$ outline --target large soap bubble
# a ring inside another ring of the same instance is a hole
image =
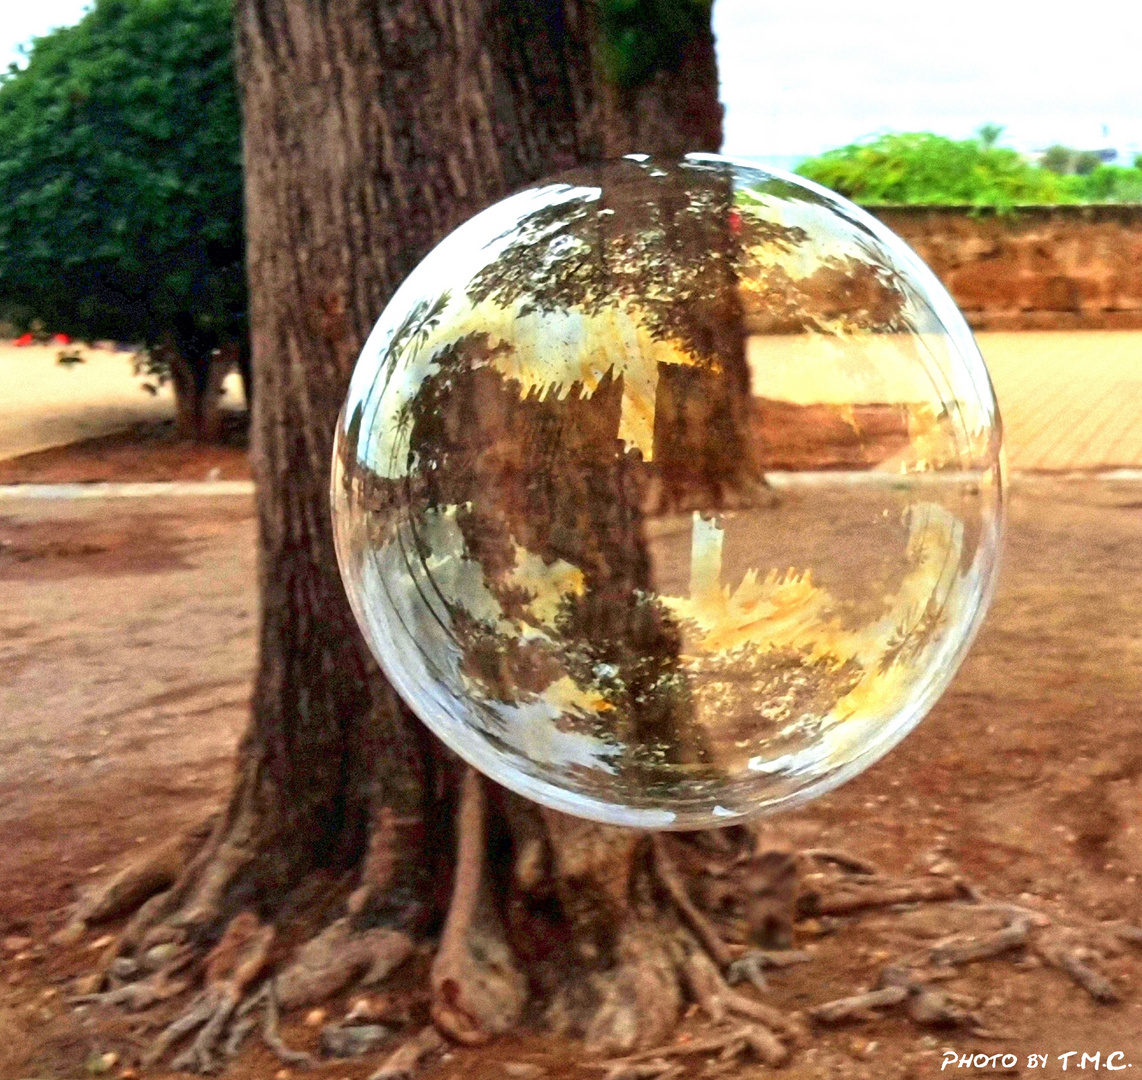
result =
[[[1002,526],[1003,486],[999,418],[986,370],[966,324],[941,286],[902,242],[858,208],[807,181],[707,155],[668,165],[637,157],[565,174],[499,202],[455,231],[420,264],[395,295],[362,351],[337,435],[332,492],[339,557],[350,600],[371,647],[407,703],[449,747],[499,783],[551,807],[603,821],[649,828],[702,827],[800,803],[854,776],[893,747],[937,701],[967,649],[992,593]]]

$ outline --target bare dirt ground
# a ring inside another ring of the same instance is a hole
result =
[[[245,414],[233,411],[223,412],[223,429],[220,441],[208,444],[187,441],[178,436],[173,419],[163,418],[139,421],[122,430],[86,439],[64,446],[46,448],[0,461],[0,485],[113,482],[155,482],[247,479],[251,473],[246,447],[247,427]]]
[[[77,888],[123,856],[197,821],[225,793],[253,670],[256,607],[252,504],[246,499],[222,498],[63,502],[5,499],[0,510],[0,1079],[131,1075],[141,1045],[167,1015],[69,1004],[70,984],[95,961],[104,927],[69,949],[48,944]],[[1014,486],[1004,576],[992,614],[961,673],[928,719],[894,753],[838,792],[769,824],[775,835],[802,846],[845,847],[897,875],[962,875],[995,895],[1056,916],[1142,921],[1142,483],[1035,479]],[[983,1041],[958,1032],[925,1031],[896,1016],[846,1027],[817,1029],[784,1072],[788,1077],[925,1077],[939,1075],[946,1046],[963,1053],[1016,1055],[1022,1075],[1064,1075],[1058,1056],[1074,1050],[1065,1075],[1078,1072],[1083,1052],[1142,1069],[1142,949],[1126,951],[1102,965],[1124,1000],[1105,1006],[1031,955],[965,965],[946,987],[963,994],[1002,1039]],[[799,941],[816,959],[772,976],[769,1000],[785,1009],[803,1009],[871,985],[887,961],[931,942],[933,904],[914,912],[882,912],[799,927]],[[528,1035],[475,1050],[455,1050],[426,1074],[428,1080],[589,1079],[602,1074],[582,1065],[575,1046]],[[239,1080],[289,1073],[253,1043],[230,1071]],[[314,1075],[335,1080],[365,1080],[380,1060],[324,1064]],[[294,1016],[283,1026],[287,1041],[299,1048],[316,1044],[315,1017]],[[1002,1066],[960,1069],[944,1070],[960,1076],[1003,1072]],[[1027,1068],[1029,1053],[1048,1055],[1047,1067]],[[330,1019],[344,1010],[348,997],[329,1004]],[[747,1066],[736,1074],[764,1075],[765,1066]],[[681,1035],[701,1030],[694,1017]],[[704,1076],[700,1057],[689,1075]]]

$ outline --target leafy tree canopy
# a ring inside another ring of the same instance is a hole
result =
[[[958,204],[1005,207],[1023,204],[1142,201],[1142,169],[1097,165],[1082,175],[1061,175],[1052,158],[1045,167],[1037,167],[1014,150],[996,145],[1001,128],[986,124],[978,138],[959,141],[929,133],[894,133],[835,149],[801,164],[797,172],[858,202],[868,204]]]
[[[688,41],[709,27],[712,0],[601,0],[600,9],[603,62],[608,78],[617,85],[630,88],[646,82],[659,70],[671,68],[677,64]]]
[[[50,329],[81,338],[114,338],[155,343],[169,332],[185,356],[198,358],[222,341],[242,334],[246,309],[239,110],[232,58],[232,24],[229,0],[99,0],[78,24],[37,39],[24,70],[11,69],[0,81],[0,303],[16,321],[43,320]]]

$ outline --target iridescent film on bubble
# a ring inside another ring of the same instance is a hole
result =
[[[383,314],[360,357],[336,438],[332,503],[339,558],[349,597],[369,644],[409,706],[446,744],[497,782],[549,806],[591,818],[646,828],[700,828],[799,803],[855,775],[893,747],[931,708],[963,657],[991,596],[1002,529],[1001,427],[986,370],[966,324],[936,279],[901,242],[857,207],[803,180],[705,155],[672,164],[635,157],[562,175],[495,204],[447,237],[406,280]]]

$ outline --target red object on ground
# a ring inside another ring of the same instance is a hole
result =
[[[52,344],[63,345],[68,345],[72,342],[68,334],[58,333],[53,335],[52,340]]]
[[[34,336],[30,333],[25,333],[15,340],[14,345],[22,347],[32,345],[34,342]]]

